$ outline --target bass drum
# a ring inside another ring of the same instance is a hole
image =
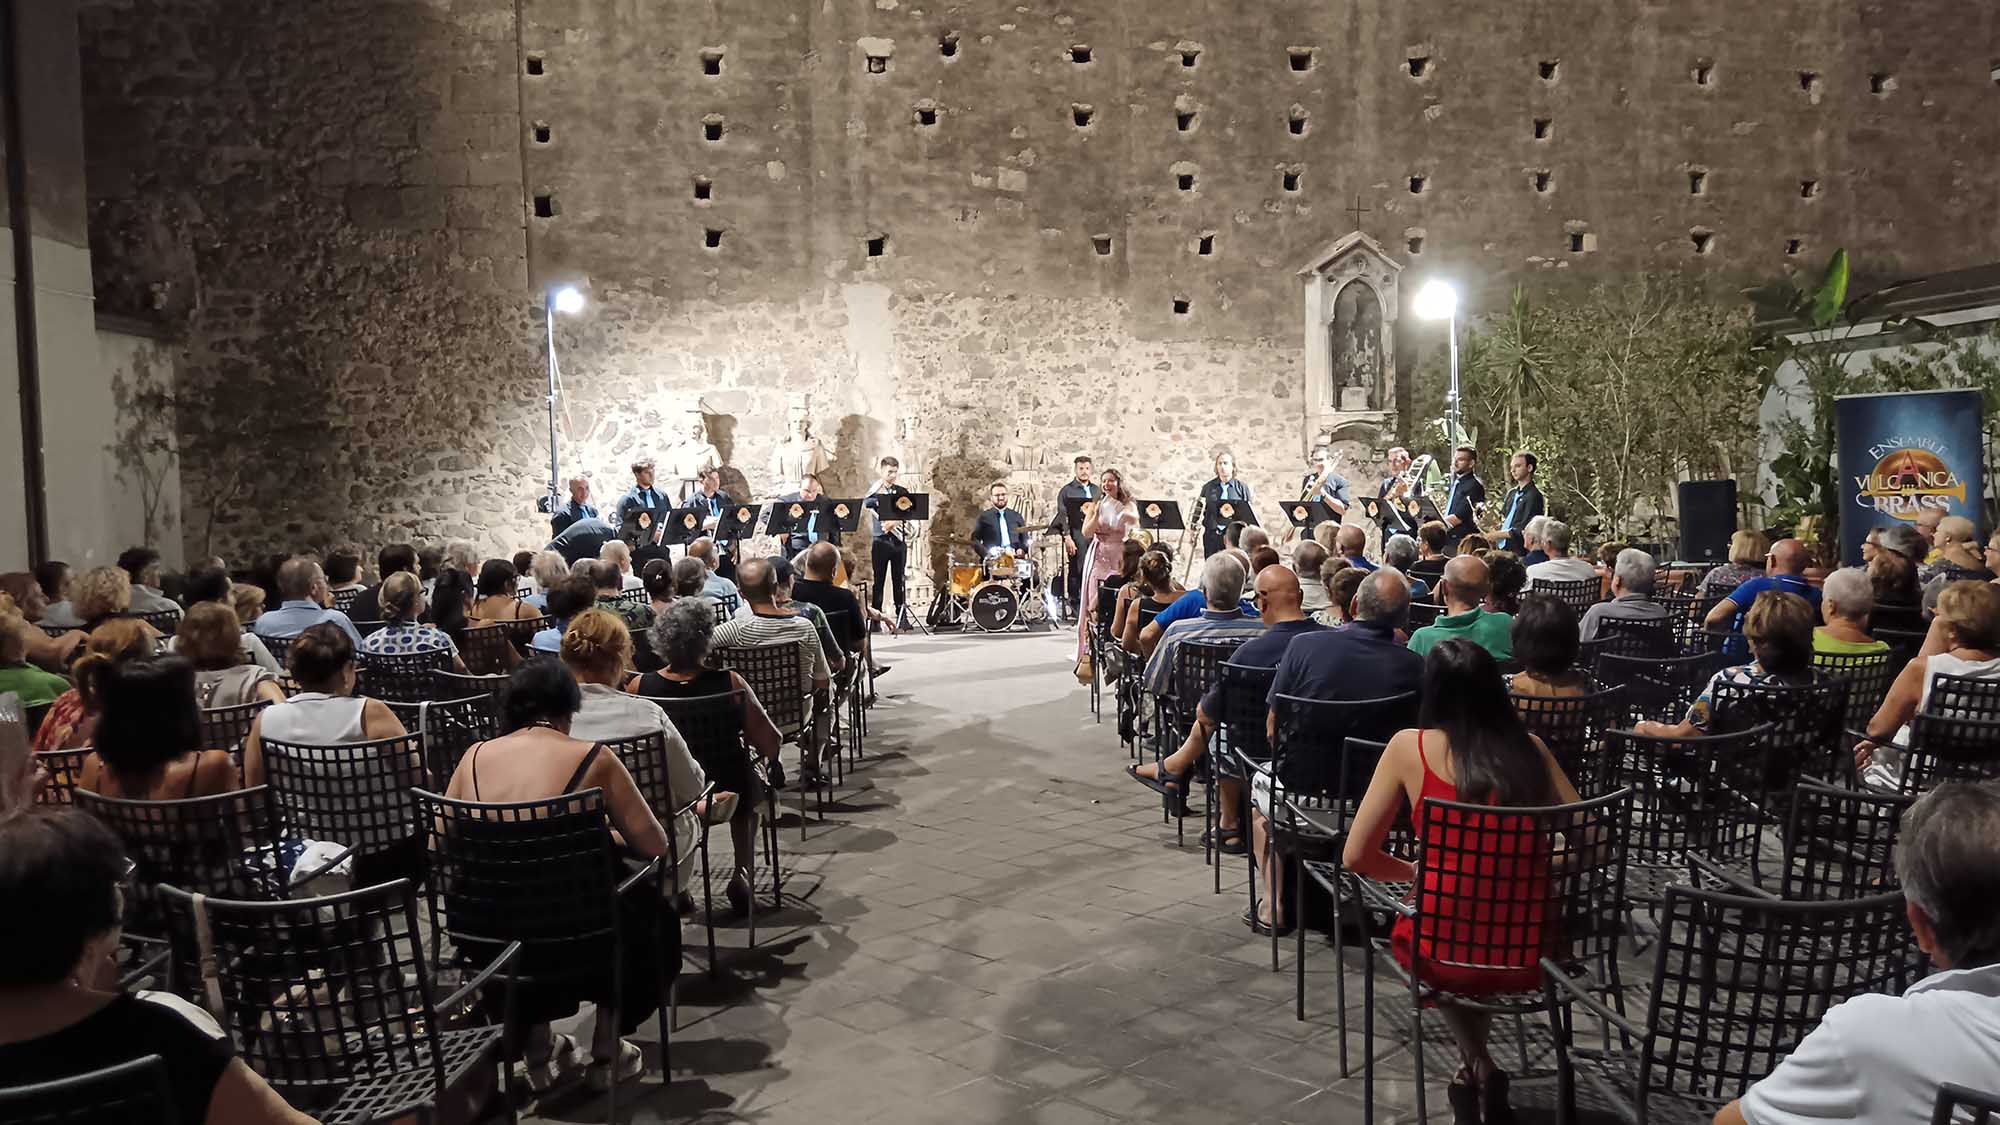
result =
[[[1018,596],[1008,585],[998,581],[988,581],[973,591],[970,598],[969,613],[975,625],[986,632],[1005,632],[1018,620],[1021,608]]]

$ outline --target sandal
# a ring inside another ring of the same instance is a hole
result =
[[[1202,842],[1214,848],[1218,853],[1233,856],[1240,856],[1247,853],[1247,848],[1241,828],[1219,829],[1214,833],[1204,833]]]
[[[1186,774],[1176,774],[1166,770],[1163,760],[1154,764],[1157,772],[1155,777],[1140,776],[1136,771],[1141,763],[1129,764],[1124,771],[1134,780],[1166,796],[1171,797],[1187,786],[1187,778]]]
[[[1516,1118],[1508,1100],[1509,1076],[1505,1071],[1494,1069],[1479,1086],[1479,1092],[1483,1122],[1487,1125],[1514,1125]]]
[[[1454,1125],[1481,1125],[1480,1091],[1472,1082],[1470,1075],[1462,1069],[1448,1087],[1447,1094]]]
[[[529,1087],[537,1094],[541,1094],[575,1077],[579,1070],[576,1038],[566,1034],[552,1035],[550,1055],[539,1061],[524,1059],[523,1065]]]
[[[590,1063],[586,1077],[586,1083],[592,1090],[600,1092],[608,1091],[612,1085],[630,1081],[642,1075],[645,1069],[644,1052],[633,1043],[620,1039],[615,1071],[611,1060],[594,1060]]]
[[[1254,907],[1248,907],[1242,915],[1243,920],[1256,936],[1264,937],[1273,936],[1273,927],[1258,918]],[[1276,936],[1283,937],[1290,935],[1292,931],[1292,927],[1288,925],[1281,925],[1276,928]]]

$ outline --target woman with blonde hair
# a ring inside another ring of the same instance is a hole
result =
[[[32,747],[34,752],[85,747],[92,741],[101,704],[98,688],[104,673],[111,666],[153,655],[155,632],[137,619],[112,619],[93,630],[70,674],[76,686],[58,698],[41,724]]]
[[[408,572],[397,572],[384,581],[377,596],[387,624],[363,638],[360,649],[361,653],[375,655],[418,654],[441,652],[449,655],[453,671],[464,675],[466,668],[451,637],[443,631],[419,620],[427,607],[420,579]]]
[[[98,567],[84,573],[73,582],[69,602],[49,607],[43,623],[59,626],[74,626],[89,633],[105,621],[129,614],[132,602],[132,587],[130,576],[122,569],[115,567]]]
[[[275,703],[286,699],[273,673],[246,659],[241,642],[244,633],[232,607],[216,602],[200,602],[188,609],[174,636],[173,651],[187,660],[194,669],[196,703],[203,708],[241,706],[263,699]]]
[[[229,600],[241,624],[247,627],[261,616],[267,604],[268,594],[264,589],[254,585],[233,582],[229,591]]]
[[[1767,591],[1758,595],[1745,617],[1744,634],[1753,662],[1725,668],[1715,673],[1691,706],[1684,720],[1676,725],[1645,720],[1635,725],[1637,733],[1661,737],[1683,738],[1712,733],[1715,719],[1714,696],[1719,685],[1797,685],[1813,683],[1817,674],[1812,664],[1815,608],[1800,595],[1779,591]]]
[[[1965,580],[1948,584],[1938,598],[1936,616],[1919,655],[1910,661],[1892,685],[1866,730],[1870,739],[1908,744],[1912,718],[1928,709],[1934,677],[1941,674],[1984,680],[2000,680],[2000,588],[1989,582]],[[1856,765],[1865,784],[1875,788],[1899,788],[1902,770],[1901,753],[1871,741],[1862,743],[1856,748]]]
[[[1770,546],[1769,541],[1763,533],[1755,530],[1743,529],[1735,532],[1729,542],[1727,562],[1712,569],[1705,575],[1697,589],[1698,596],[1704,599],[1720,598],[1750,578],[1761,576],[1765,568],[1765,558]]]
[[[1115,468],[1105,468],[1101,478],[1102,494],[1085,517],[1079,533],[1086,543],[1073,564],[1082,569],[1081,590],[1082,603],[1077,632],[1076,675],[1080,682],[1090,683],[1095,673],[1089,666],[1089,624],[1095,613],[1100,583],[1119,572],[1122,564],[1122,543],[1131,535],[1136,533],[1140,522],[1138,509],[1123,486],[1121,473]]]
[[[546,616],[548,595],[563,583],[570,573],[568,564],[559,552],[545,550],[535,554],[530,570],[537,588],[536,592],[522,600]]]
[[[0,573],[0,594],[11,598],[16,613],[10,630],[19,634],[25,651],[24,659],[48,672],[61,672],[78,653],[87,636],[82,630],[72,629],[56,638],[37,626],[44,621],[50,606],[47,596],[33,574],[28,572]]]

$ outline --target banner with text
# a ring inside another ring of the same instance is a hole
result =
[[[1859,565],[1862,545],[1871,529],[1898,523],[1913,523],[1924,510],[1933,508],[1979,521],[1983,494],[1983,403],[1979,390],[1944,390],[1843,396],[1837,399],[1837,440],[1842,512],[1839,521],[1843,564]]]

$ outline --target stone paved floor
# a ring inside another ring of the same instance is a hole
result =
[[[1157,798],[1126,779],[1113,723],[1093,724],[1085,691],[1068,675],[1070,642],[1059,636],[917,637],[884,641],[894,672],[883,679],[865,762],[801,846],[795,808],[785,822],[786,908],[774,918],[761,913],[757,949],[745,952],[741,927],[722,930],[724,976],[712,983],[694,969],[683,977],[671,1089],[652,1073],[621,1100],[621,1120],[799,1123],[1031,1122],[1055,1125],[1131,1122],[1341,1122],[1362,1120],[1360,972],[1349,972],[1353,1078],[1341,1080],[1336,1061],[1333,949],[1318,935],[1310,940],[1307,1021],[1294,1020],[1291,942],[1285,942],[1281,973],[1270,972],[1270,947],[1245,929],[1242,860],[1225,866],[1222,895],[1213,894],[1192,817],[1185,847],[1177,847]],[[1387,1030],[1379,1037],[1378,1120],[1412,1119],[1411,1056]],[[603,1121],[604,1102],[578,1092],[546,1098],[530,1120]],[[1441,1042],[1426,1056],[1434,1079],[1456,1064]],[[1430,1118],[1448,1121],[1441,1087],[1431,1090]],[[650,1023],[636,1037],[652,1050],[658,1028]],[[1517,1086],[1516,1104],[1537,1099]]]

